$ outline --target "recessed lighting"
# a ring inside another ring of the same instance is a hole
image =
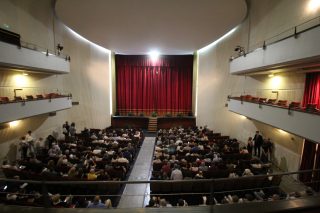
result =
[[[150,57],[152,61],[156,61],[159,57],[160,56],[160,52],[155,50],[151,51],[147,54],[150,56]]]

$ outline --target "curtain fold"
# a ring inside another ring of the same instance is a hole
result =
[[[169,113],[174,115],[179,113],[184,114],[189,114],[192,110],[192,88],[193,66],[193,55],[175,56],[161,56],[157,61],[153,61],[147,56],[137,56],[115,55],[116,66],[117,112],[121,115],[128,115],[128,113],[132,113],[136,115],[143,113],[148,116],[153,112],[157,112],[158,115],[163,115]]]
[[[307,104],[316,104],[316,105],[319,110],[320,106],[320,73],[318,72],[314,72],[316,73],[307,73],[306,76],[305,87],[303,99],[302,106],[306,108]]]
[[[314,167],[314,163],[316,151],[316,146],[317,144],[307,140],[305,140],[304,145],[300,167],[300,170],[312,170]],[[312,172],[308,172],[310,173],[303,173],[299,175],[299,180],[304,183],[307,183],[309,186],[312,179]]]

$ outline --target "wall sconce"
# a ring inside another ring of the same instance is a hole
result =
[[[16,94],[18,94],[15,92],[19,91],[22,91],[24,89],[14,89],[14,98],[18,97],[17,96]]]
[[[15,120],[17,121],[13,121],[9,122],[10,129],[11,128],[13,128],[18,126],[20,122],[19,120]]]

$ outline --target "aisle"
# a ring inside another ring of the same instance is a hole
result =
[[[155,137],[146,137],[141,148],[140,149],[139,154],[137,158],[131,173],[128,179],[129,181],[142,180],[149,180],[150,173],[151,169],[151,162],[153,157],[153,153],[155,141]],[[144,207],[144,200],[145,194],[148,189],[148,184],[127,184],[124,190],[117,208],[139,208]]]

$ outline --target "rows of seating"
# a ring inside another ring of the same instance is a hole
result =
[[[152,176],[153,180],[168,180],[163,182],[151,182],[151,192],[157,194],[186,192],[191,193],[195,192],[204,193],[208,193],[213,189],[215,192],[233,190],[238,190],[271,186],[278,186],[281,177],[276,178],[272,178],[257,176],[251,176],[244,178],[232,178],[231,174],[238,177],[241,176],[267,174],[270,164],[263,164],[258,158],[253,158],[247,151],[245,147],[240,147],[239,142],[235,139],[231,139],[227,136],[223,136],[219,133],[215,133],[207,128],[195,128],[186,129],[180,128],[174,128],[167,130],[159,130],[156,140],[156,144],[153,165],[153,169]],[[170,182],[170,174],[163,175],[164,171],[172,172],[177,168],[180,170],[184,179],[211,179],[213,184],[211,189],[211,181],[187,182]],[[250,174],[246,174],[245,171],[250,171]],[[166,163],[170,169],[166,168]]]
[[[56,93],[49,93],[44,95],[40,94],[33,96],[35,95],[26,95],[25,98],[21,96],[15,96],[14,99],[10,99],[9,97],[5,96],[0,97],[0,104],[15,103],[15,102],[28,101],[38,100],[49,99],[59,98],[64,97],[68,97],[67,95],[63,95]]]
[[[242,101],[246,101],[255,103],[271,105],[287,108],[298,110],[304,110],[308,112],[317,112],[320,110],[318,109],[317,108],[317,104],[312,103],[308,103],[305,108],[301,106],[301,102],[296,101],[292,101],[289,105],[288,100],[284,100],[270,99],[252,96],[250,95],[242,95],[239,97],[232,97],[234,98]]]
[[[30,147],[35,146],[34,153],[31,153],[25,158],[21,152],[22,159],[15,164],[5,164],[1,167],[6,178],[11,178],[28,180],[65,181],[75,181],[75,184],[67,186],[63,184],[54,183],[47,185],[47,189],[50,193],[90,195],[98,194],[109,195],[116,195],[120,192],[123,185],[120,180],[125,180],[127,177],[143,140],[144,136],[142,130],[130,129],[115,129],[109,128],[101,130],[99,129],[93,129],[89,130],[85,128],[81,133],[73,135],[65,132],[65,140],[57,140],[50,134],[43,144],[44,145],[39,147],[31,141],[28,142]],[[77,183],[79,181],[89,181],[91,180],[108,180],[119,181],[114,183],[89,184]],[[42,186],[38,184],[29,184],[29,188],[31,194],[35,191],[42,192]],[[6,193],[11,194],[8,192],[14,193],[15,188],[20,188],[11,184],[6,189]],[[112,197],[112,201],[116,203],[116,197]]]

